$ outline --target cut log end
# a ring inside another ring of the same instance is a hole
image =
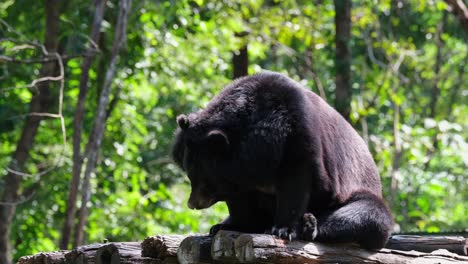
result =
[[[156,236],[147,237],[141,244],[142,252],[142,257],[149,257],[153,258],[164,259],[174,257],[176,257],[179,246],[182,241],[186,236],[180,235],[158,235]]]
[[[212,237],[208,236],[189,236],[182,241],[177,252],[177,257],[180,264],[184,264],[207,263],[211,263],[212,259],[210,253],[211,245],[212,241]]]
[[[235,257],[235,248],[234,244],[236,239],[241,235],[241,233],[232,231],[227,231],[221,230],[214,236],[211,248],[211,254],[213,259],[221,261],[226,261]]]
[[[120,257],[118,248],[113,244],[108,244],[110,245],[105,245],[98,249],[96,253],[96,264],[119,264],[120,262]]]

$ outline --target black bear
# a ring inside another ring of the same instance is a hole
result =
[[[374,161],[364,141],[343,117],[318,96],[286,76],[271,72],[265,72],[238,79],[225,87],[204,109],[192,114],[177,116],[178,127],[176,131],[172,155],[175,162],[188,174],[192,189],[188,204],[191,209],[206,209],[218,201],[225,201],[229,210],[229,218],[212,228],[209,232],[213,234],[222,229],[256,233],[268,233],[291,240],[295,238],[328,242],[356,242],[366,248],[380,248],[384,246],[390,234],[393,225],[392,216],[382,199],[380,178]]]

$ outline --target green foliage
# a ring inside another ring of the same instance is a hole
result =
[[[188,180],[169,158],[176,116],[203,107],[232,77],[231,54],[240,47],[248,43],[250,73],[265,69],[283,72],[306,84],[316,92],[322,87],[329,103],[334,101],[334,10],[332,1],[260,1],[244,0],[232,1],[183,0],[179,1],[134,1],[128,27],[128,39],[119,63],[112,96],[117,102],[109,117],[92,184],[93,193],[87,227],[87,242],[137,240],[158,233],[208,232],[210,226],[228,214],[223,203],[202,212],[189,210],[185,205],[190,189]],[[440,52],[436,40],[438,27],[443,20],[446,4],[442,1],[407,0],[402,1],[354,1],[352,16],[352,122],[367,141],[381,172],[384,194],[388,199],[396,220],[403,231],[436,231],[467,228],[468,193],[466,167],[468,163],[466,85],[467,35],[453,14],[446,14]],[[40,251],[56,250],[65,211],[72,164],[72,123],[77,99],[82,57],[66,61],[66,80],[63,106],[68,142],[63,147],[60,123],[58,119],[47,119],[41,123],[26,169],[33,176],[24,178],[21,190],[33,190],[32,194],[18,206],[12,233],[15,258]],[[22,64],[6,63],[0,60],[0,192],[5,191],[3,176],[19,139],[30,100],[36,89],[10,88],[25,86],[38,77],[41,64]],[[43,1],[11,0],[0,3],[0,26],[0,38],[43,41],[45,27]],[[90,1],[64,1],[62,8],[60,43],[62,53],[72,55],[82,54],[86,47],[94,10]],[[102,31],[102,49],[91,69],[84,127],[83,148],[89,135],[112,43],[118,1],[109,1]],[[42,57],[40,49],[6,41],[0,41],[0,55],[22,59]],[[395,127],[402,145],[399,166],[395,167]],[[435,86],[438,91],[434,116],[430,111]],[[399,107],[399,124],[394,124],[395,106]],[[435,70],[439,51],[441,57],[439,74]],[[249,32],[245,38],[237,38],[234,33]],[[58,93],[58,86],[55,82],[51,88],[55,97]],[[55,99],[51,108],[56,113],[59,101]],[[392,174],[397,185],[392,188]]]

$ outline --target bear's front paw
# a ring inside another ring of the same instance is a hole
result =
[[[280,227],[274,226],[271,231],[271,235],[275,235],[282,239],[287,239],[290,241],[291,241],[298,237],[297,236],[296,228],[288,227]]]
[[[209,234],[214,236],[218,231],[222,230],[224,225],[222,224],[217,224],[213,226],[210,229]]]
[[[303,222],[302,239],[308,241],[312,241],[316,238],[317,234],[317,220],[313,214],[309,213],[305,213],[303,216]]]

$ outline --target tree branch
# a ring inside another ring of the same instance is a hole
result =
[[[40,64],[57,61],[58,59],[55,57],[31,58],[33,59],[22,59],[0,55],[0,63],[7,62],[7,63],[26,64]],[[83,58],[91,57],[99,53],[99,51],[97,50],[93,50],[83,54],[66,55],[62,55],[61,58],[63,60],[69,60],[71,59],[85,57]]]

